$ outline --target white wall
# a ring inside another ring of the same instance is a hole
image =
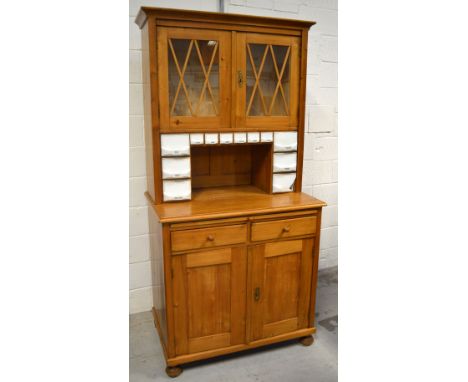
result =
[[[307,75],[307,110],[304,158],[303,191],[326,201],[328,205],[323,212],[321,237],[320,268],[324,268],[337,265],[337,237],[338,233],[337,186],[337,67],[337,0],[290,0],[286,1],[260,0],[224,0],[225,12],[310,20],[316,21],[309,34],[309,51]],[[162,7],[214,11],[219,11],[219,1],[215,0],[202,1],[186,0],[130,0],[130,133],[129,137],[130,151],[130,260],[130,314],[150,310],[152,303],[151,267],[150,263],[147,209],[144,194],[146,187],[146,173],[144,151],[142,81],[141,72],[141,49],[140,32],[134,20],[139,8],[144,5]]]

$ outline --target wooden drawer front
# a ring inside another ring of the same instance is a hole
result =
[[[251,241],[259,241],[284,238],[296,236],[300,236],[314,234],[316,231],[316,216],[308,216],[306,217],[271,221],[254,223],[252,224],[251,237]]]
[[[236,225],[189,230],[177,231],[172,232],[171,237],[171,245],[172,251],[180,251],[192,249],[210,248],[218,246],[242,243],[246,242],[247,236],[247,227],[245,223],[241,225]]]

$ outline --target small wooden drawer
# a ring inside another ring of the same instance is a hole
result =
[[[235,225],[188,230],[174,231],[171,234],[171,245],[172,251],[181,251],[193,249],[200,249],[233,244],[238,244],[246,242],[247,238],[247,224],[242,224],[240,225]]]
[[[292,237],[297,236],[301,236],[314,234],[316,231],[316,216],[308,216],[299,218],[269,221],[253,223],[251,229],[251,241],[259,241]]]

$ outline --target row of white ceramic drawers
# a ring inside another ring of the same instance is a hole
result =
[[[182,179],[180,180],[163,180],[163,197],[164,201],[172,201],[191,200],[191,179]],[[294,184],[296,177],[296,173],[278,173],[273,175],[273,193],[277,193],[290,192],[294,191]]]
[[[161,134],[161,156],[183,156],[190,155],[190,145],[211,144],[238,144],[247,143],[274,142],[274,152],[289,152],[297,150],[297,132],[251,132],[247,133],[212,133],[172,134]]]
[[[162,160],[162,175],[163,179],[173,179],[190,178],[191,174],[191,166],[190,157],[164,157]],[[276,173],[296,171],[297,152],[293,152],[291,153],[274,153],[273,158],[273,172]]]

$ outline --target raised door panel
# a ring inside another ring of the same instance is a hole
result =
[[[184,28],[177,28],[157,27],[158,41],[158,69],[160,104],[160,123],[161,131],[186,131],[225,128],[230,126],[231,94],[231,34],[225,31]]]
[[[237,39],[236,60],[237,64],[236,99],[236,128],[275,129],[297,129],[298,125],[300,66],[299,54],[300,42],[299,37],[249,33],[239,33]]]
[[[250,297],[251,315],[251,326],[249,340],[253,341],[292,332],[309,326],[308,316],[310,303],[311,279],[312,274],[313,238],[304,240],[284,241],[254,246],[250,248],[249,259],[251,267]]]
[[[172,256],[173,277],[175,334],[175,349],[177,355],[188,354],[245,343],[245,303],[246,281],[246,248],[230,248]]]

